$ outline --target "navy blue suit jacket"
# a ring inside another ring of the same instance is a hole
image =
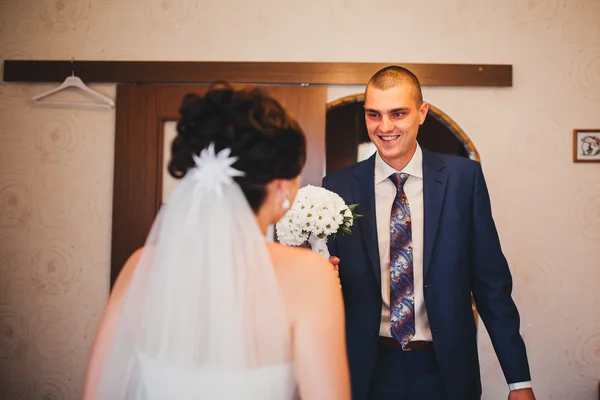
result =
[[[424,300],[433,337],[435,351],[444,384],[450,399],[462,400],[477,399],[481,396],[481,388],[476,336],[476,326],[472,311],[471,294],[488,331],[508,383],[530,381],[530,376],[525,346],[519,331],[520,322],[517,309],[511,297],[512,279],[506,260],[502,252],[491,210],[489,195],[479,163],[465,158],[434,153],[423,149],[424,245]],[[363,215],[352,228],[353,234],[328,239],[330,253],[340,258],[340,275],[345,305],[347,346],[354,399],[366,399],[377,352],[382,303],[380,265],[375,213],[374,184],[374,155],[369,159],[326,176],[323,181],[324,187],[337,193],[349,204],[359,203],[356,212]]]

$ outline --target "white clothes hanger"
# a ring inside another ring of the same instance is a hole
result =
[[[86,85],[79,77],[74,75],[74,69],[72,66],[72,75],[67,77],[58,87],[39,94],[31,98],[31,102],[40,105],[57,105],[78,106],[82,106],[96,108],[112,108],[115,106],[115,102],[110,98],[100,93],[95,91]],[[92,96],[95,99],[99,102],[86,102],[64,101],[40,101],[40,100],[68,88],[76,88],[81,90]],[[71,62],[73,66],[74,61],[72,58]]]

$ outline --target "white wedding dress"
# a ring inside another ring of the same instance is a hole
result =
[[[291,400],[298,396],[292,366],[290,328],[264,237],[260,231],[256,219],[241,190],[232,178],[241,173],[229,167],[234,161],[225,150],[216,155],[211,147],[194,159],[198,167],[190,170],[176,187],[155,221],[140,260],[129,285],[102,371],[97,398],[104,400],[226,399]]]
[[[142,356],[140,362],[143,385],[145,389],[144,399],[153,400],[178,399],[182,400],[201,399],[240,399],[273,400],[288,400],[297,398],[295,381],[291,364],[259,368],[252,370],[247,370],[238,372],[211,368],[191,367],[172,365]]]

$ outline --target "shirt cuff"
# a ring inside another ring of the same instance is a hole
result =
[[[525,381],[527,382],[522,382],[512,383],[508,385],[509,387],[509,391],[511,391],[521,389],[532,388],[532,386],[531,381]]]

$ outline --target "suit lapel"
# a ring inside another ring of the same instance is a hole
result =
[[[439,221],[444,202],[448,176],[445,170],[445,165],[441,159],[435,154],[423,149],[423,190],[424,212],[424,251],[423,258],[424,266],[423,276],[426,277],[429,270],[439,225]]]
[[[375,154],[359,166],[354,173],[355,178],[352,188],[353,197],[359,205],[356,209],[356,212],[363,215],[357,221],[372,268],[379,286],[381,286],[381,274],[376,223],[375,204],[374,177]]]

